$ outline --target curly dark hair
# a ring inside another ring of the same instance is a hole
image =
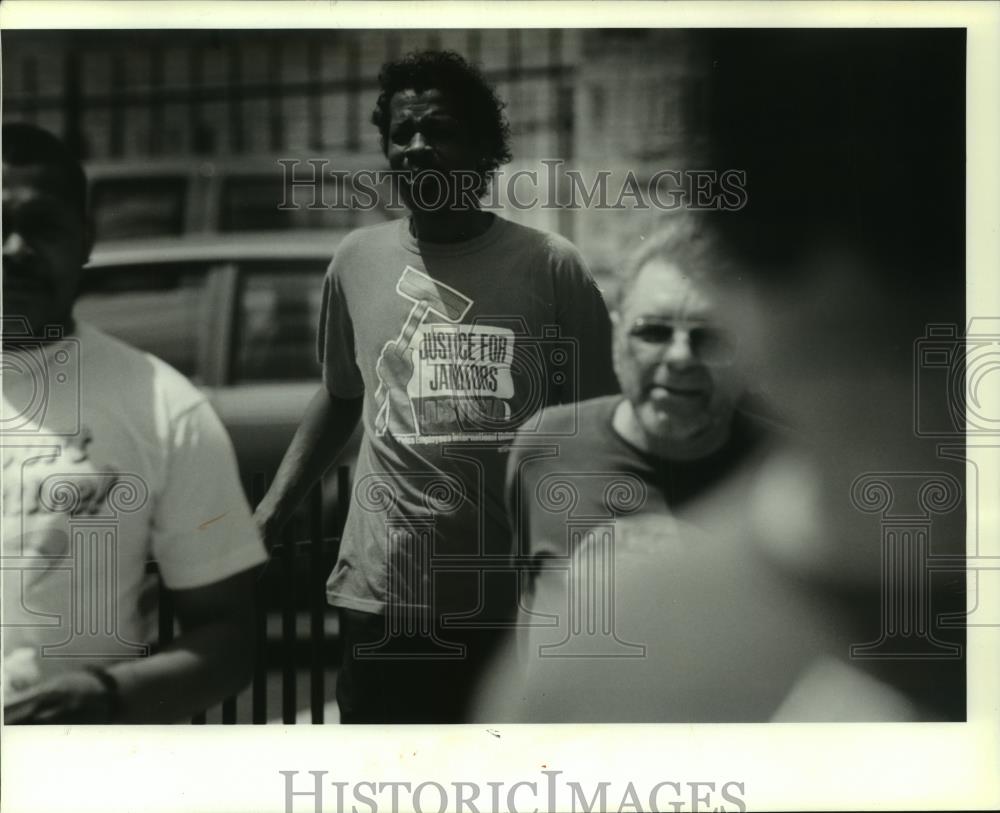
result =
[[[406,90],[422,91],[434,89],[446,94],[456,105],[461,119],[471,127],[471,137],[482,147],[481,158],[477,170],[482,180],[478,194],[484,194],[491,175],[502,165],[511,160],[509,124],[503,112],[506,106],[479,70],[454,51],[427,50],[408,54],[401,59],[384,64],[378,77],[380,92],[370,121],[379,128],[382,150],[387,153],[390,118],[390,100],[395,93]]]

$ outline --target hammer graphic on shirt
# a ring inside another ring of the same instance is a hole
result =
[[[398,337],[383,348],[382,357],[387,352],[403,353],[409,346],[414,334],[429,312],[453,324],[461,322],[473,304],[473,300],[451,287],[408,265],[404,270],[396,284],[396,290],[399,295],[414,303],[403,325]],[[375,422],[379,432],[384,431],[387,424],[389,406],[386,382],[381,377],[375,395],[376,403],[380,403]]]

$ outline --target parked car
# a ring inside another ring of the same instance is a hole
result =
[[[320,308],[323,277],[341,233],[312,233],[277,238],[272,234],[170,238],[104,244],[95,251],[83,277],[83,288],[75,309],[78,317],[168,362],[196,383],[208,396],[232,437],[247,497],[255,504],[263,495],[313,394],[320,385],[320,368],[316,358],[316,333]],[[334,479],[329,475],[324,489],[327,521],[333,521],[337,515]],[[353,466],[360,438],[359,431],[341,457],[341,463]]]
[[[348,230],[384,221],[400,214],[379,206],[350,208],[337,202],[350,200],[350,192],[358,188],[350,179],[356,171],[384,169],[386,162],[381,154],[361,153],[336,156],[311,156],[326,161],[320,166],[323,189],[314,196],[314,166],[303,156],[291,170],[278,161],[287,161],[294,156],[249,155],[236,158],[181,158],[94,162],[87,165],[90,205],[98,242],[195,234],[225,234],[296,229]],[[352,174],[345,178],[329,174],[331,170]]]

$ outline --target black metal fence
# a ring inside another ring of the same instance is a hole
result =
[[[405,44],[398,31],[307,31],[5,32],[4,81],[4,118],[29,120],[61,133],[83,159],[113,160],[178,156],[213,156],[339,150],[348,153],[377,150],[377,140],[368,120],[377,92],[377,75],[381,62],[399,56],[404,48],[452,46],[483,66],[486,74],[500,86],[509,103],[514,138],[530,137],[532,143],[521,143],[518,154],[571,156],[572,147],[573,50],[563,29],[528,31],[514,29],[486,31],[472,30],[449,33],[446,43],[439,31],[408,31]]]
[[[447,31],[129,31],[5,31],[3,55],[3,119],[29,121],[61,135],[81,158],[93,165],[149,167],[161,160],[265,159],[273,167],[275,157],[351,159],[380,163],[378,134],[368,122],[378,94],[377,76],[382,63],[414,48],[452,47],[479,64],[507,104],[514,156],[521,162],[536,162],[542,158],[574,159],[581,34],[569,29],[474,29]],[[529,225],[555,231],[572,240],[577,230],[572,212],[562,207],[531,212]],[[514,220],[528,219],[528,213],[517,211]]]
[[[306,499],[306,537],[300,537],[301,523],[289,523],[280,542],[270,550],[270,558],[260,576],[255,604],[255,663],[249,696],[251,704],[250,723],[262,724],[268,723],[268,683],[275,672],[280,673],[281,697],[281,721],[285,724],[296,724],[299,708],[299,690],[304,687],[308,693],[311,724],[323,724],[327,685],[332,667],[339,663],[339,639],[328,628],[327,620],[333,611],[326,603],[325,583],[336,559],[350,492],[350,473],[346,465],[337,469],[337,504],[339,508],[334,535],[325,535],[322,487],[318,483]],[[160,590],[159,641],[161,646],[172,641],[175,629],[174,611],[169,590]],[[237,724],[237,696],[231,696],[222,702],[219,711],[222,724]],[[304,610],[308,616],[307,634],[302,636],[297,623]],[[212,709],[193,716],[192,724],[205,724]],[[269,635],[270,620],[280,618],[279,635]],[[299,687],[300,672],[308,670],[308,686]]]

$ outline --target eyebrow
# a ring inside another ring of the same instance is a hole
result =
[[[419,113],[415,114],[408,110],[407,115],[403,118],[401,123],[410,121],[414,119],[443,119],[452,120],[458,122],[460,118],[452,113],[436,110],[421,114]]]
[[[633,325],[639,322],[644,322],[652,324],[669,324],[690,322],[691,323],[714,323],[718,321],[717,315],[713,311],[709,311],[701,314],[679,314],[670,316],[659,314],[644,314],[640,313],[631,320],[631,324]]]

